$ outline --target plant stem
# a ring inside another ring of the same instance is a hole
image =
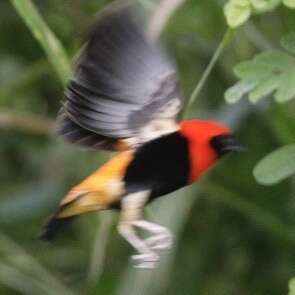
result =
[[[49,135],[52,133],[54,125],[54,121],[49,118],[44,118],[40,116],[31,115],[25,114],[27,115],[6,111],[8,110],[0,110],[0,129],[14,129],[26,133],[37,136],[42,135]]]
[[[98,282],[104,268],[106,253],[107,243],[109,239],[110,234],[113,223],[113,217],[110,213],[104,212],[105,213],[100,212],[99,215],[100,222],[94,242],[92,254],[90,258],[88,274],[88,281],[90,285]]]
[[[47,25],[38,11],[34,4],[31,0],[11,0],[12,4],[18,13],[31,31],[34,36],[42,47],[55,70],[58,75],[61,82],[65,85],[67,82],[71,74],[71,66],[66,53],[61,43]]]
[[[183,117],[187,117],[189,114],[189,110],[190,108],[194,103],[199,94],[207,80],[212,71],[212,70],[223,51],[230,43],[233,39],[235,30],[228,28],[223,37],[223,38],[220,43],[212,57],[203,74],[201,78],[197,84],[184,109],[183,112]]]

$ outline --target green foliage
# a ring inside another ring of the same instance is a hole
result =
[[[73,295],[73,293],[66,287],[62,284],[52,275],[45,269],[30,255],[18,245],[4,235],[0,233],[0,256],[6,256],[6,260],[4,264],[0,259],[0,281],[7,284],[12,285],[12,288],[19,289],[20,285],[24,285],[23,280],[29,283],[26,287],[25,294],[37,294],[39,293],[51,295],[58,294]],[[17,276],[13,281],[9,280],[8,274],[11,276]],[[20,281],[20,284],[16,284],[16,281]]]
[[[237,77],[241,79],[237,84],[228,89],[225,93],[225,98],[228,103],[234,103],[248,94],[250,102],[255,103],[273,93],[274,93],[274,98],[277,102],[282,103],[290,100],[295,97],[295,57],[288,53],[277,50],[271,50],[258,54],[251,60],[242,62],[234,67],[234,71]],[[282,44],[288,51],[292,52],[294,49],[294,34],[291,33],[282,39]]]
[[[224,7],[224,13],[226,17],[227,22],[230,27],[235,28],[243,24],[250,18],[253,13],[260,14],[274,10],[277,6],[281,3],[290,8],[295,8],[295,0],[229,0]]]
[[[225,92],[225,97],[226,101],[230,104],[236,103],[237,102],[242,98],[249,92],[254,88],[255,82],[251,81],[241,80],[231,87]]]
[[[243,0],[239,1],[228,1],[225,6],[224,8],[224,12],[227,20],[228,25],[233,28],[237,27],[244,23],[250,18],[251,14],[251,6],[248,0]]]
[[[278,149],[275,151],[269,154],[261,160],[257,164],[253,172],[256,180],[260,183],[266,185],[271,185],[276,184],[285,179],[289,177],[293,174],[295,174],[295,144],[291,144],[293,145],[288,145]]]
[[[275,101],[279,103],[283,103],[295,98],[295,33],[289,33],[282,38],[281,45],[289,52],[285,52],[278,50],[272,50],[263,52],[256,55],[252,60],[241,62],[233,68],[236,75],[240,80],[225,92],[225,100],[230,104],[238,102],[241,99],[248,96],[250,103],[256,103],[268,96],[273,94]],[[295,165],[291,164],[295,162],[295,153],[294,146],[288,145],[271,153],[261,160],[255,167],[253,171],[255,178],[260,184],[269,185],[275,184],[295,173]]]
[[[292,54],[295,54],[295,33],[293,32],[292,32],[288,34],[283,37],[281,41],[281,45],[288,51]]]

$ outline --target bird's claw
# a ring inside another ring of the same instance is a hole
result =
[[[134,267],[144,269],[155,269],[159,261],[159,255],[155,254],[157,253],[149,252],[151,253],[138,254],[134,255],[131,257],[134,262],[135,260],[135,264]]]
[[[158,250],[170,249],[172,247],[173,243],[173,236],[170,232],[166,231],[152,236],[146,239],[145,242],[151,249]]]
[[[162,231],[148,238],[144,241],[151,251],[147,253],[142,253],[134,255],[130,258],[135,262],[134,268],[148,269],[153,269],[157,267],[160,258],[158,254],[152,251],[153,250],[159,250],[170,249],[173,243],[173,235],[168,231]]]

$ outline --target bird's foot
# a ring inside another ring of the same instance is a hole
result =
[[[173,243],[173,236],[169,230],[166,229],[146,239],[145,242],[151,249],[156,250],[160,250],[169,249],[172,247]]]
[[[143,220],[139,220],[134,222],[133,221],[133,225],[138,227],[151,233],[152,235],[143,242],[151,249],[156,250],[170,249],[173,243],[173,236],[169,229],[160,225]]]

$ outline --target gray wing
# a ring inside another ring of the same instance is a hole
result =
[[[64,111],[63,107],[58,114],[57,121],[57,133],[62,135],[64,139],[68,142],[85,148],[92,149],[102,149],[114,151],[119,149],[121,143],[117,139],[104,136],[93,132],[87,129],[82,127],[69,118]],[[123,150],[123,142],[121,145]]]
[[[133,8],[127,5],[107,10],[99,17],[88,37],[88,41],[83,52],[80,57],[75,73],[66,90],[65,95],[66,100],[63,106],[62,114],[58,121],[60,126],[66,125],[67,127],[59,128],[61,135],[68,141],[87,146],[90,140],[90,145],[104,148],[108,147],[99,144],[99,140],[127,138],[139,143],[172,131],[177,128],[176,118],[181,108],[182,101],[179,89],[179,84],[174,64],[160,46],[154,42],[148,40],[144,32],[144,24],[137,19]],[[76,130],[74,141],[71,132],[71,126]],[[149,132],[151,128],[154,132]]]

